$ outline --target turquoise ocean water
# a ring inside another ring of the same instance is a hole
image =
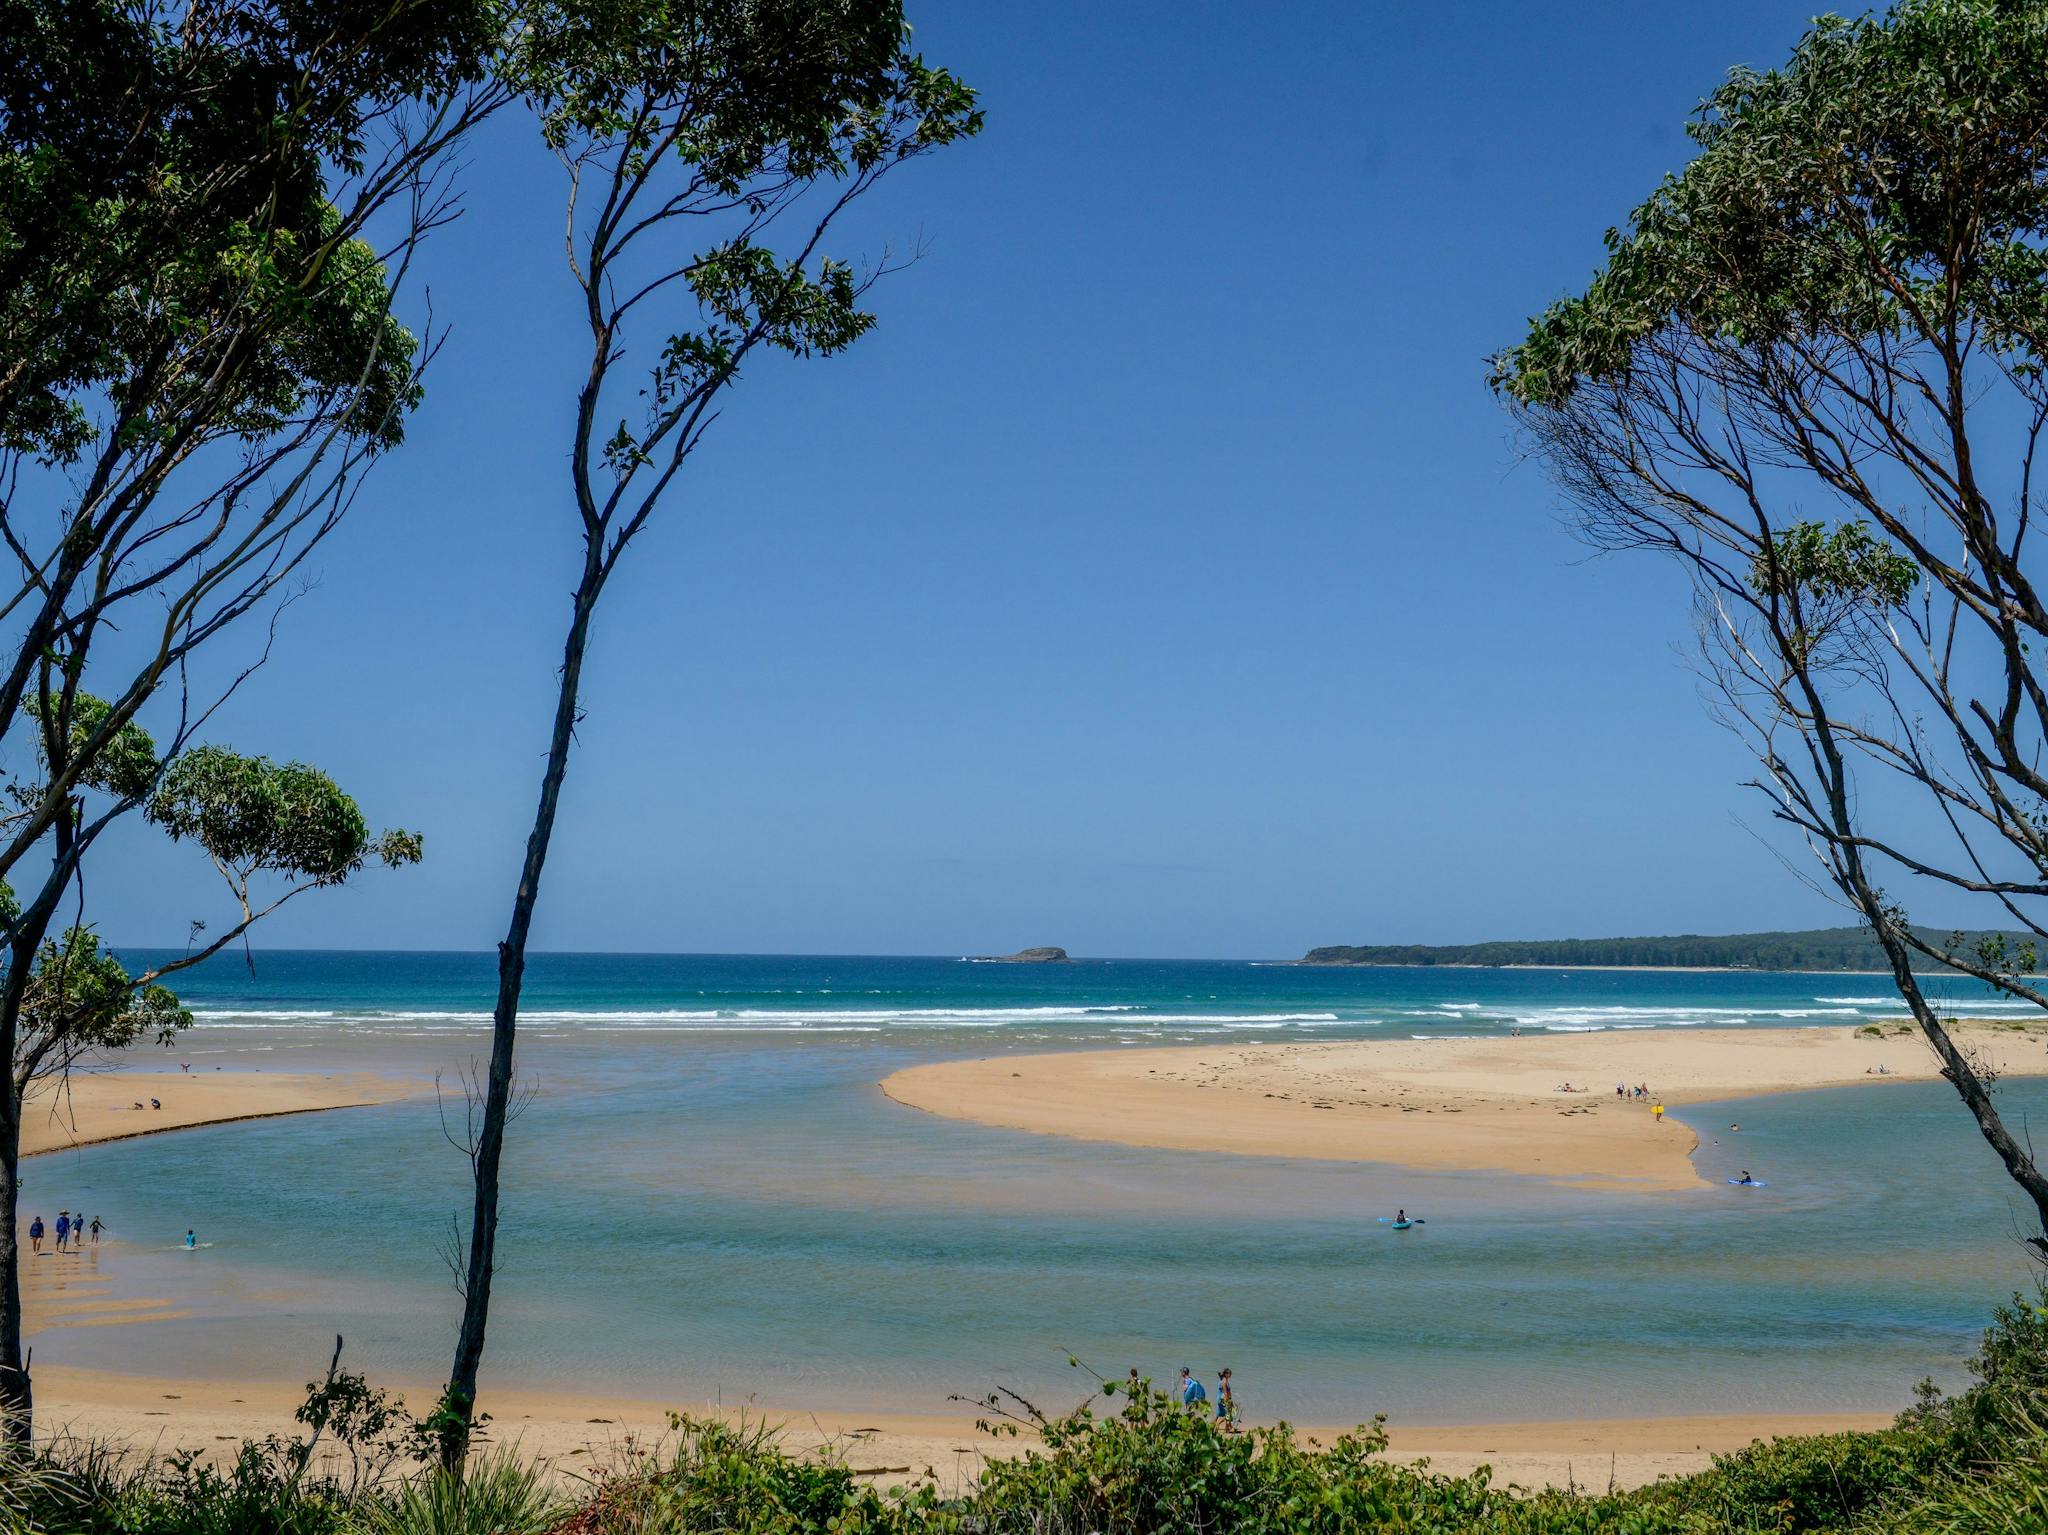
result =
[[[873,1085],[900,1065],[997,1051],[1171,1043],[1860,1022],[1900,1013],[1877,976],[1517,970],[1316,970],[1243,963],[1109,961],[1029,968],[907,958],[555,955],[531,964],[521,1059],[537,1094],[510,1134],[501,1268],[487,1376],[669,1400],[928,1410],[1000,1383],[1060,1401],[1072,1351],[1106,1374],[1231,1366],[1253,1414],[1330,1423],[1384,1410],[1411,1421],[1899,1407],[1922,1375],[1953,1379],[1991,1305],[2030,1280],[2003,1177],[1945,1084],[1891,1084],[1688,1108],[1714,1190],[1689,1198],[1586,1193],[1526,1179],[1118,1148],[983,1129],[894,1106]],[[464,1167],[432,1096],[376,1108],[201,1130],[33,1160],[24,1208],[89,1207],[120,1237],[125,1290],[177,1296],[191,1316],[146,1327],[54,1328],[36,1341],[38,1361],[168,1374],[310,1376],[340,1330],[356,1367],[395,1381],[429,1382],[442,1373],[458,1305],[442,1254],[452,1214],[466,1209]],[[486,1051],[493,960],[485,954],[270,953],[184,978],[198,1023],[175,1053],[195,1069],[386,1069],[446,1079]],[[2048,1087],[2014,1080],[2000,1089],[2014,1118],[2048,1117]],[[1371,1221],[1399,1203],[1429,1223],[1397,1238]],[[1741,1165],[1770,1178],[1768,1191],[1717,1186]],[[172,1250],[189,1224],[214,1245],[192,1255]],[[1957,989],[1958,1012],[2008,1010]]]

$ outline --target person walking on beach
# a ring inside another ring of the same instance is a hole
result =
[[[98,1217],[93,1217],[89,1227],[92,1245],[98,1246],[104,1222]]]
[[[36,1216],[32,1221],[29,1230],[29,1234],[33,1252],[39,1255],[41,1251],[42,1243],[45,1233],[44,1223],[40,1216]]]
[[[59,1252],[65,1251],[67,1240],[71,1227],[71,1222],[68,1211],[60,1210],[55,1229],[55,1250]]]
[[[1190,1367],[1183,1367],[1180,1379],[1180,1395],[1183,1405],[1190,1410],[1198,1412],[1207,1399],[1206,1390],[1200,1381],[1192,1376]]]
[[[1237,1408],[1232,1386],[1232,1378],[1230,1368],[1219,1369],[1219,1382],[1215,1413],[1218,1424],[1226,1432],[1236,1432]]]

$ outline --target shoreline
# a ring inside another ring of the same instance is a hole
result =
[[[1556,1034],[1212,1046],[1152,1046],[989,1057],[912,1066],[892,1073],[877,1085],[883,1096],[907,1108],[996,1128],[1158,1149],[1390,1164],[1413,1170],[1534,1175],[1594,1188],[1676,1193],[1710,1187],[1691,1162],[1700,1138],[1681,1118],[1654,1113],[1653,1104],[1669,1106],[1814,1089],[1938,1079],[1938,1062],[1917,1034],[1872,1036],[1836,1028],[1595,1030]],[[2003,1075],[2048,1075],[2040,1031],[1983,1023],[1956,1028]],[[1648,1100],[1616,1096],[1616,1080],[1653,1088]]]
[[[119,1070],[75,1074],[66,1081],[47,1084],[24,1105],[21,1154],[26,1157],[207,1126],[384,1104],[419,1092],[419,1085],[367,1072],[321,1073],[268,1072],[257,1067],[199,1073]]]
[[[478,1404],[493,1415],[490,1438],[552,1461],[563,1475],[586,1474],[630,1446],[654,1447],[668,1437],[668,1411],[781,1425],[787,1447],[802,1454],[834,1453],[881,1484],[929,1479],[948,1492],[973,1480],[983,1462],[1039,1448],[1035,1435],[996,1439],[974,1430],[977,1409],[969,1403],[945,1412],[815,1413],[768,1404],[687,1403],[554,1390],[487,1389]],[[1548,1420],[1436,1425],[1390,1423],[1388,1459],[1428,1459],[1436,1470],[1460,1474],[1490,1464],[1499,1480],[1527,1485],[1604,1484],[1611,1465],[1617,1485],[1627,1487],[1706,1468],[1712,1455],[1740,1449],[1755,1439],[1885,1427],[1892,1413],[1753,1413],[1720,1415]],[[290,1415],[303,1396],[301,1387],[263,1383],[196,1381],[46,1366],[36,1372],[39,1434],[115,1440],[134,1450],[190,1448],[214,1455],[240,1440],[301,1431]],[[1327,1444],[1350,1425],[1295,1425],[1298,1434]],[[432,1399],[433,1387],[397,1386],[416,1411]]]

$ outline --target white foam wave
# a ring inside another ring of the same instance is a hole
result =
[[[1300,1023],[1341,1023],[1337,1013],[1150,1013],[1135,1005],[996,1008],[738,1009],[537,1009],[521,1012],[521,1023],[536,1026],[577,1024],[610,1030],[656,1027],[815,1029],[830,1025],[921,1027],[997,1027],[1016,1024],[1108,1020],[1147,1025],[1200,1025],[1268,1028]],[[492,1013],[484,1010],[434,1010],[244,1009],[215,1007],[193,1009],[195,1019],[217,1028],[262,1028],[324,1023],[363,1027],[421,1026],[480,1027],[490,1024]]]

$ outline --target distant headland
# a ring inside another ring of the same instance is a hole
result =
[[[1008,955],[970,956],[970,962],[983,963],[1010,963],[1027,964],[1072,963],[1071,958],[1063,947],[1043,946],[1023,949]]]
[[[1343,945],[1312,948],[1298,963],[1314,966],[1428,966],[1586,968],[1745,969],[1768,971],[1887,972],[1890,964],[1873,935],[1861,926],[1816,930],[1766,932],[1717,936],[1692,935],[1490,942],[1462,945]],[[1981,942],[2003,940],[2016,957],[2030,941],[2027,935],[1914,929],[1928,943],[1973,953]],[[1915,970],[1939,970],[1936,963],[1915,955]]]

